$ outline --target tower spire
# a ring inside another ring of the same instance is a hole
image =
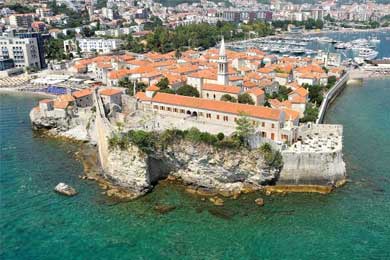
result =
[[[219,56],[226,56],[226,50],[224,41],[224,37],[222,35],[221,40],[220,48],[219,52]]]

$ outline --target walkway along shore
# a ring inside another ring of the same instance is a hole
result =
[[[319,113],[316,122],[318,124],[324,123],[323,122],[325,116],[326,110],[329,105],[341,92],[344,88],[345,87],[350,75],[350,71],[347,71],[326,94],[320,107]]]
[[[329,106],[335,99],[343,90],[347,84],[349,80],[360,80],[390,77],[390,73],[375,74],[375,71],[367,69],[359,70],[356,69],[352,70],[348,70],[336,83],[326,94],[320,107],[319,113],[316,122],[318,124],[322,124],[325,117],[326,111]]]

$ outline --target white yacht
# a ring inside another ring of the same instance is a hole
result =
[[[358,57],[359,57],[365,60],[372,60],[376,58],[378,54],[378,52],[374,50],[367,48],[361,48],[360,50],[359,48]]]
[[[381,42],[380,39],[379,39],[376,37],[372,37],[370,40],[371,43],[376,44],[380,43]]]
[[[295,48],[291,50],[291,53],[299,55],[300,54],[301,54],[305,53],[305,49],[303,48]]]

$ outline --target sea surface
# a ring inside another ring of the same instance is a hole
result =
[[[96,183],[78,179],[83,172],[82,164],[74,158],[79,146],[41,137],[31,130],[28,113],[37,102],[37,98],[0,94],[0,259],[240,259],[390,259],[390,80],[370,80],[361,85],[349,85],[330,108],[326,122],[344,124],[344,150],[350,181],[343,187],[328,195],[308,194],[289,194],[285,196],[244,195],[239,200],[227,200],[224,207],[220,208],[184,192],[182,187],[175,185],[160,185],[151,193],[137,201],[118,204],[105,196]],[[54,185],[63,181],[75,187],[80,193],[74,197],[64,197],[53,192]],[[156,204],[174,205],[177,209],[162,215],[154,210]],[[259,209],[253,201],[260,196],[264,196],[266,205]]]
[[[350,182],[329,195],[309,194],[294,194],[265,196],[261,194],[244,195],[237,200],[225,200],[225,207],[218,207],[185,192],[183,187],[176,185],[158,185],[150,194],[136,201],[119,204],[105,196],[95,182],[81,180],[78,176],[83,174],[83,166],[74,156],[81,146],[42,137],[32,131],[28,115],[31,108],[37,104],[38,98],[34,97],[0,94],[0,259],[319,259],[390,259],[390,79],[368,80],[362,84],[348,85],[327,112],[326,122],[344,124],[344,155]],[[52,190],[58,182],[67,182],[80,192],[76,197],[63,197]],[[175,210],[165,214],[154,211],[155,206],[160,204],[176,206]],[[262,208],[255,206],[254,199],[264,197],[266,205]],[[381,45],[381,56],[390,56],[390,48]]]
[[[358,39],[376,39],[380,40],[380,42],[372,45],[377,52],[378,50],[378,55],[375,59],[390,58],[390,28],[387,28],[377,31],[347,32],[336,32],[328,33],[328,32],[316,34],[312,34],[309,36],[321,37],[325,36],[338,41],[347,42]],[[352,50],[338,49],[334,49],[334,44],[323,42],[311,41],[313,42],[309,42],[307,48],[314,50],[320,50],[340,53],[342,59],[357,57],[357,53]]]

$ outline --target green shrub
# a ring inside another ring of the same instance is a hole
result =
[[[260,148],[261,152],[263,153],[267,153],[272,152],[272,148],[270,144],[268,143],[264,143]]]
[[[269,143],[265,143],[260,147],[260,151],[262,152],[266,165],[270,167],[281,168],[283,165],[283,159],[282,154],[278,151],[273,149],[271,145]]]
[[[146,132],[142,130],[134,131],[135,130],[130,130],[127,134],[126,136],[130,142],[138,146],[138,148],[139,148],[146,153],[150,153],[151,152],[155,149],[156,143],[156,137],[153,132]]]
[[[219,141],[223,140],[225,136],[223,136],[225,135],[221,132],[217,134],[217,137]]]
[[[234,135],[230,137],[225,137],[223,133],[221,133],[214,135],[207,132],[202,132],[196,128],[192,128],[188,130],[168,129],[161,133],[153,132],[148,132],[141,130],[131,130],[125,134],[116,134],[108,140],[110,149],[116,148],[127,149],[130,143],[135,145],[145,153],[150,153],[159,148],[165,148],[176,140],[182,140],[184,139],[196,143],[205,143],[220,148],[227,148],[236,149],[244,146],[244,139],[238,135]]]

